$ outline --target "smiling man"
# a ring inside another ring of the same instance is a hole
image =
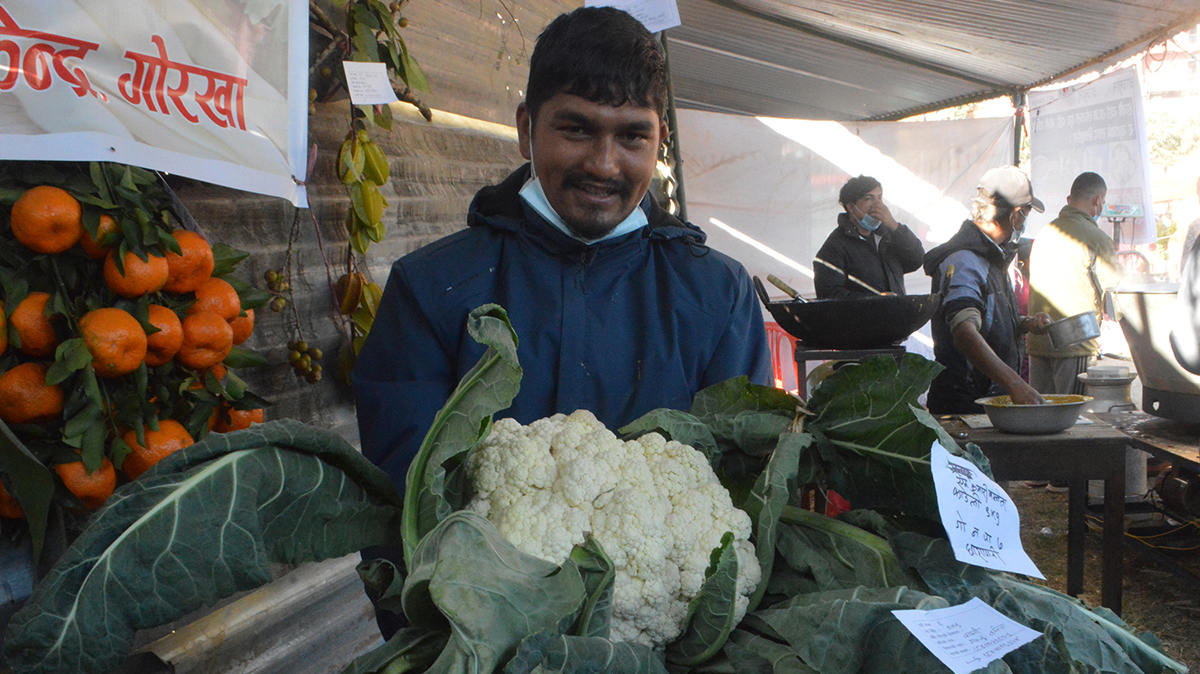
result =
[[[486,303],[505,307],[519,338],[518,356],[524,371],[519,394],[502,414],[525,424],[556,413],[587,409],[614,430],[657,407],[688,408],[698,389],[743,374],[764,385],[770,380],[770,357],[762,318],[748,274],[738,262],[706,246],[703,232],[665,212],[647,193],[667,131],[664,119],[667,86],[664,60],[656,39],[629,14],[610,8],[581,8],[554,20],[539,37],[531,59],[527,98],[515,111],[520,150],[528,162],[498,185],[482,188],[471,203],[466,227],[395,262],[374,324],[352,376],[363,451],[402,487],[408,466],[434,416],[460,379],[485,352],[465,331],[468,312]]]

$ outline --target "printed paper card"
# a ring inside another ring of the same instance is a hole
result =
[[[344,61],[343,64],[346,76],[348,92],[352,103],[356,105],[366,105],[387,104],[398,101],[387,74],[386,66],[382,63]]]
[[[932,471],[942,522],[956,557],[959,561],[987,568],[1018,573],[1039,578],[1045,578],[1024,550],[1019,535],[1019,514],[1009,495],[967,459],[954,456],[936,441],[931,452]]]
[[[639,20],[653,34],[681,24],[676,0],[586,0],[585,6],[610,6],[627,12]]]
[[[949,608],[932,610],[892,610],[893,614],[913,635],[956,674],[965,674],[985,667],[997,659],[1043,635],[1006,617],[978,598],[973,598],[967,603]]]

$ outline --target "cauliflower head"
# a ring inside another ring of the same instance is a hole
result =
[[[476,493],[466,508],[489,519],[518,550],[561,564],[590,531],[616,566],[611,639],[662,647],[682,634],[688,604],[700,591],[711,554],[726,532],[732,532],[739,563],[738,594],[734,618],[740,621],[762,574],[750,538],[751,519],[734,505],[703,454],[693,448],[652,433],[632,441],[621,441],[585,409],[569,415],[558,414],[523,426],[510,418],[496,421],[488,438],[468,456],[467,469]]]

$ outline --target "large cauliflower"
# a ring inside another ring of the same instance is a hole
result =
[[[736,621],[744,617],[749,597],[762,577],[750,538],[751,519],[735,506],[703,455],[693,448],[652,433],[633,441],[622,442],[584,409],[567,416],[559,414],[523,426],[511,419],[497,420],[489,437],[470,456],[466,466],[477,494],[466,508],[489,519],[519,550],[561,564],[590,531],[616,565],[611,639],[662,647],[682,633],[688,604],[700,591],[711,553],[726,532],[733,532],[739,565]]]

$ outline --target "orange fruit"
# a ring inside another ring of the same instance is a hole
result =
[[[197,390],[205,388],[207,381],[211,379],[218,382],[224,379],[228,369],[222,363],[218,363],[210,367],[199,373],[199,379],[189,386],[189,390]]]
[[[124,274],[118,271],[115,259],[115,251],[110,251],[105,258],[103,273],[106,285],[119,295],[129,298],[136,298],[147,293],[159,291],[167,281],[169,270],[166,258],[150,254],[145,261],[132,252],[126,252],[123,260]]]
[[[243,316],[239,316],[229,321],[234,333],[233,340],[233,344],[237,345],[246,341],[253,331],[255,318],[253,309],[246,309]]]
[[[95,238],[85,229],[78,243],[87,256],[92,259],[102,259],[112,249],[116,242],[121,230],[115,219],[106,214],[101,214]]]
[[[2,482],[0,482],[0,518],[21,519],[25,517],[24,512],[16,498],[7,491]]]
[[[148,426],[144,428],[145,446],[138,445],[136,432],[132,429],[125,432],[121,438],[133,450],[124,460],[122,470],[131,479],[135,479],[171,453],[194,444],[194,440],[182,424],[172,419],[159,420],[159,431],[151,430]]]
[[[54,328],[45,313],[50,295],[44,292],[30,292],[18,305],[9,318],[9,321],[17,333],[20,343],[20,350],[25,354],[37,357],[45,357],[53,355],[58,343]]]
[[[194,291],[196,299],[186,311],[190,314],[206,311],[214,313],[229,322],[238,317],[241,312],[241,303],[236,291],[231,284],[219,278],[211,278],[200,284]]]
[[[64,252],[78,242],[84,231],[81,219],[82,212],[79,202],[64,190],[51,186],[37,186],[26,191],[13,205],[10,218],[12,233],[17,240],[27,247],[39,253],[55,254]]]
[[[160,330],[147,336],[147,349],[145,360],[148,366],[158,366],[166,363],[173,359],[183,342],[182,322],[175,312],[164,306],[151,304],[149,308],[149,322]]]
[[[60,386],[45,384],[46,366],[40,363],[23,363],[12,368],[0,376],[0,419],[10,424],[19,424],[40,422],[50,420],[61,414],[63,409],[64,393]]]
[[[254,423],[264,423],[264,408],[256,408],[247,410],[229,409],[223,409],[215,427],[216,432],[221,433],[248,428]]]
[[[163,289],[169,292],[178,293],[194,292],[201,284],[210,279],[215,265],[212,248],[204,238],[195,232],[184,230],[176,230],[172,234],[181,248],[181,256],[169,251],[166,254],[169,270],[168,280]]]
[[[68,490],[78,498],[88,510],[98,509],[112,494],[116,486],[117,478],[114,466],[106,456],[97,470],[89,474],[82,461],[77,461],[69,463],[58,464],[53,467]]]
[[[202,374],[202,380],[205,382],[211,378],[218,382],[224,379],[227,372],[227,367],[221,363],[217,363],[205,370]]]
[[[175,357],[176,361],[189,369],[204,370],[222,362],[229,354],[232,346],[233,330],[225,319],[213,312],[203,311],[187,315],[182,322],[183,341]]]
[[[0,356],[7,350],[8,344],[7,315],[4,309],[4,303],[0,301]]]
[[[138,320],[124,310],[110,307],[90,311],[79,320],[79,330],[84,343],[92,357],[92,363],[96,373],[99,377],[114,378],[135,371],[147,356],[147,335]]]

